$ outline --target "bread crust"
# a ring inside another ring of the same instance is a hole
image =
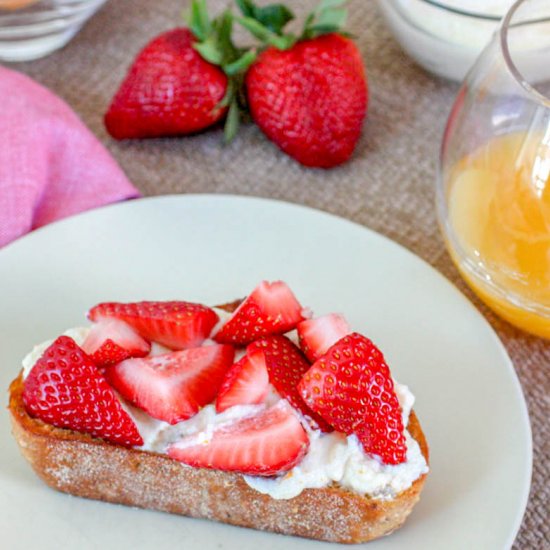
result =
[[[419,498],[426,475],[422,476],[393,500],[378,500],[362,496],[336,486],[318,489],[307,489],[292,499],[278,500],[258,492],[247,485],[241,475],[214,470],[188,467],[164,455],[114,445],[88,435],[54,427],[28,415],[23,404],[23,381],[21,373],[10,385],[9,409],[12,422],[12,431],[22,453],[39,477],[53,488],[76,496],[218,521],[239,526],[334,542],[351,543],[365,542],[390,533],[401,526]],[[412,436],[419,444],[423,455],[428,461],[428,445],[414,411],[410,417],[408,429]]]

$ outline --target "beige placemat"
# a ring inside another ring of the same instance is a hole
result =
[[[372,0],[353,0],[349,3],[351,31],[355,34],[365,59],[370,81],[370,107],[363,137],[353,160],[343,167],[327,172],[302,168],[271,145],[253,125],[246,126],[231,146],[221,148],[219,131],[184,139],[117,143],[107,136],[102,124],[102,116],[132,57],[148,38],[179,23],[181,11],[186,2],[179,0],[110,0],[69,46],[45,59],[14,66],[48,86],[67,100],[116,157],[132,181],[147,195],[196,192],[231,193],[270,197],[308,205],[354,220],[392,238],[426,260],[456,284],[485,314],[504,342],[514,362],[527,399],[532,424],[535,453],[532,490],[528,508],[514,549],[550,548],[548,523],[550,452],[549,408],[550,394],[550,344],[519,332],[491,314],[472,295],[460,279],[445,250],[436,224],[433,195],[437,154],[445,121],[458,86],[430,77],[404,55],[383,24]],[[297,13],[308,11],[316,1],[289,0]],[[208,0],[209,5],[218,10],[227,3],[222,0]]]

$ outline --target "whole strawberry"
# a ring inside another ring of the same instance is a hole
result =
[[[205,0],[192,0],[188,20],[189,28],[177,28],[164,33],[151,40],[136,57],[105,115],[105,125],[111,136],[117,139],[174,136],[194,133],[206,129],[222,119],[228,114],[226,126],[226,139],[231,139],[236,132],[239,119],[238,91],[240,86],[235,82],[255,58],[255,52],[236,48],[231,40],[233,18],[228,9],[211,22],[208,15]]]
[[[162,34],[151,41],[137,56],[114,98],[105,116],[105,125],[112,137],[118,139],[169,136],[187,134],[200,131],[219,121],[225,114],[227,109],[218,106],[227,91],[227,77],[221,69],[203,59],[193,45],[197,41],[189,29],[178,28]]]
[[[347,13],[339,7],[344,2],[324,1],[308,19],[301,37],[297,39],[291,35],[284,35],[280,26],[272,26],[266,16],[259,22],[257,8],[250,1],[238,1],[245,17],[239,20],[247,29],[270,46],[261,53],[248,71],[245,79],[249,109],[254,120],[263,132],[285,152],[305,166],[328,168],[341,164],[350,158],[360,136],[367,107],[367,81],[360,52],[352,40],[338,33]]]

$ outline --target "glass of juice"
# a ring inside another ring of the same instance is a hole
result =
[[[460,89],[449,117],[442,144],[437,190],[437,212],[442,232],[452,258],[465,280],[483,301],[511,323],[531,333],[550,339],[550,0],[520,0],[513,5],[496,33],[468,74]]]

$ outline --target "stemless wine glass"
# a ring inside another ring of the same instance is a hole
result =
[[[498,30],[465,79],[450,114],[443,140],[437,188],[437,206],[439,222],[450,254],[464,278],[481,299],[508,321],[533,333],[550,339],[550,0],[520,0],[513,5]]]

